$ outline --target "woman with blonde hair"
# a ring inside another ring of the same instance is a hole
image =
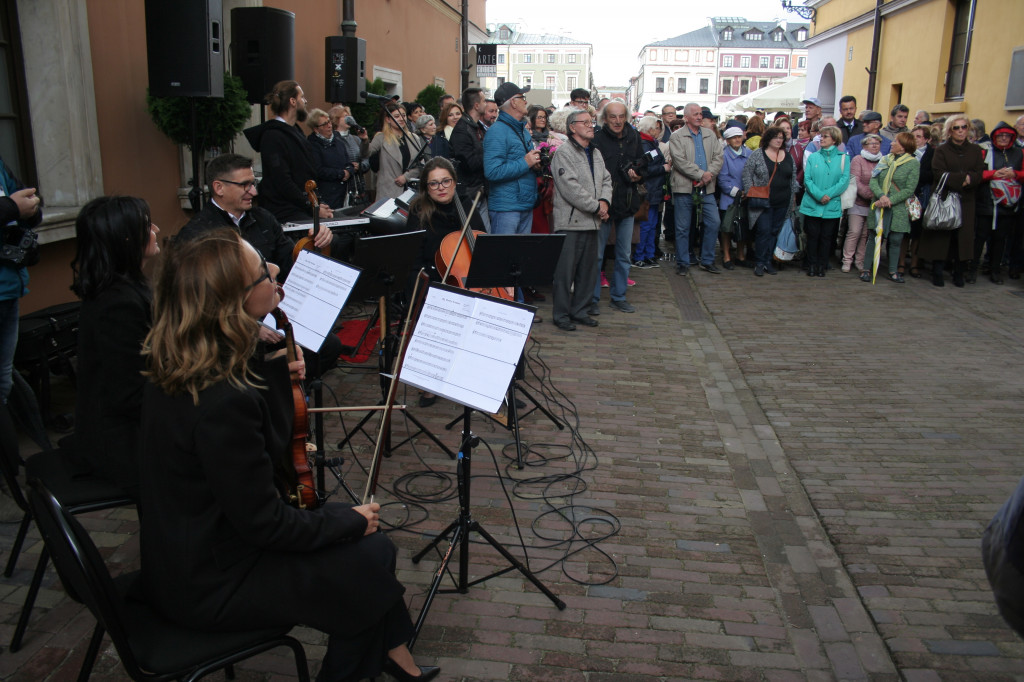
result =
[[[930,230],[926,227],[921,236],[918,257],[932,261],[932,283],[936,286],[944,286],[943,272],[944,264],[948,259],[953,262],[952,277],[955,286],[964,287],[966,263],[971,257],[974,249],[975,191],[982,182],[985,166],[981,148],[968,140],[972,125],[966,115],[954,114],[946,120],[943,129],[943,143],[935,149],[932,159],[933,182],[936,189],[946,173],[945,191],[959,194],[961,206],[961,226],[952,230]],[[942,198],[933,196],[932,201]]]
[[[456,124],[462,117],[464,112],[461,106],[453,100],[447,102],[442,109],[438,125],[444,125],[443,132],[445,139],[450,140],[452,132]]]
[[[426,141],[419,135],[410,135],[404,130],[406,126],[405,109],[396,102],[389,102],[382,107],[378,118],[379,130],[369,145],[368,154],[372,168],[377,172],[377,199],[398,197],[402,194],[409,179],[419,178],[420,164],[410,167]],[[428,160],[420,156],[422,162]]]
[[[379,528],[379,504],[349,505],[330,501],[315,509],[299,508],[286,502],[293,411],[291,377],[303,376],[302,360],[291,363],[257,343],[260,321],[278,306],[283,292],[275,281],[278,269],[230,229],[221,229],[189,241],[173,243],[165,253],[154,291],[154,325],[144,344],[150,379],[143,397],[142,435],[147,451],[140,464],[142,588],[149,604],[168,620],[192,628],[231,632],[306,624],[330,635],[318,680],[357,680],[387,671],[400,680],[430,680],[440,669],[416,666],[406,644],[414,629],[403,599],[404,588],[394,576],[396,549]]]
[[[808,265],[808,276],[824,277],[828,266],[829,254],[842,212],[841,195],[850,182],[850,164],[848,156],[837,148],[842,139],[840,128],[833,126],[825,126],[820,129],[820,148],[805,159],[804,175],[805,191],[799,210],[804,217],[804,229],[807,236],[806,254],[805,259]]]

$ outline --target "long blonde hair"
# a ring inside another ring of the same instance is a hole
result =
[[[198,404],[199,392],[224,380],[239,388],[256,385],[247,364],[255,349],[259,322],[244,309],[246,288],[253,276],[245,266],[245,253],[243,241],[232,229],[226,228],[212,231],[190,241],[176,239],[161,255],[154,294],[153,325],[142,347],[148,362],[148,376],[169,395],[188,392]]]

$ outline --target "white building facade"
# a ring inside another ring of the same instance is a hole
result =
[[[490,37],[488,42],[497,45],[497,76],[480,78],[481,87],[490,92],[506,81],[511,81],[520,86],[550,91],[553,104],[560,107],[569,100],[569,93],[576,88],[583,88],[592,91],[592,76],[593,44],[562,36],[527,33],[519,30],[519,24],[499,24],[488,26]]]

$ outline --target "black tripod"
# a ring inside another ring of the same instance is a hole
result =
[[[435,548],[450,534],[450,544],[435,574],[422,609],[415,625],[415,632],[408,645],[412,649],[427,616],[433,600],[438,592],[448,593],[457,592],[465,595],[470,587],[513,570],[517,570],[540,590],[560,610],[564,610],[566,605],[548,588],[520,561],[482,527],[472,516],[470,506],[470,494],[472,451],[479,439],[471,433],[471,420],[472,408],[465,406],[463,416],[462,446],[457,461],[457,474],[459,509],[459,516],[424,548],[411,558],[415,565],[431,550]],[[469,532],[476,532],[509,562],[509,567],[473,581],[469,581]],[[456,547],[459,547],[459,569],[455,590],[440,590],[440,583],[447,571]]]

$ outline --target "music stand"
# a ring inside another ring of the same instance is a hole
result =
[[[416,564],[450,534],[450,543],[434,576],[408,647],[413,647],[452,558],[455,548],[459,547],[459,568],[456,588],[445,592],[467,593],[469,587],[516,569],[563,611],[565,604],[514,556],[472,517],[470,491],[472,452],[478,440],[471,430],[471,412],[497,409],[515,370],[514,357],[521,356],[532,321],[532,307],[441,284],[432,284],[408,345],[399,381],[441,395],[464,406],[462,435],[457,462],[459,513],[456,519],[411,559]],[[469,582],[470,532],[476,532],[508,561],[510,566],[482,578]]]
[[[493,235],[489,234],[477,236],[469,272],[466,279],[466,286],[470,288],[546,285],[552,281],[565,238],[565,234],[523,234]],[[485,413],[486,417],[510,431],[513,435],[516,445],[516,463],[518,470],[523,468],[522,444],[519,429],[520,420],[539,410],[561,431],[565,425],[549,410],[538,402],[535,397],[519,383],[525,376],[525,356],[520,359],[511,386],[508,411],[509,417],[506,424]],[[519,416],[515,402],[518,391],[534,406]],[[457,423],[457,418],[446,424],[446,429],[450,429]]]
[[[384,297],[389,305],[392,300],[393,288],[397,282],[399,290],[418,271],[421,245],[425,232],[421,230],[397,234],[360,237],[357,241],[352,263],[362,268],[363,273],[353,291],[352,297],[358,300]],[[375,309],[362,335],[356,345],[357,349],[361,347],[374,322],[379,320],[385,328],[385,334],[379,354],[382,400],[387,395],[390,379],[387,375],[393,365],[397,345],[396,338],[387,327],[387,320],[382,320],[379,309]],[[415,425],[417,430],[396,445],[390,444],[390,432],[386,436],[388,440],[384,451],[386,456],[422,433],[428,437],[454,460],[456,454],[407,409],[404,416]],[[341,450],[358,431],[369,437],[363,428],[376,413],[368,412],[336,446]]]

